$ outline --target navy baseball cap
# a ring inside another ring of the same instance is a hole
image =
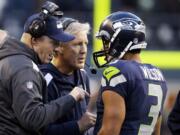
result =
[[[63,27],[62,22],[58,18],[53,16],[49,16],[48,18],[47,16],[46,23],[46,29],[44,34],[42,35],[45,35],[54,40],[61,42],[66,42],[71,41],[75,39],[75,36],[68,34],[63,31]],[[32,23],[35,19],[40,18],[40,14],[35,14],[31,16],[30,16],[25,23],[24,28],[24,32],[27,32],[28,33],[29,28]]]

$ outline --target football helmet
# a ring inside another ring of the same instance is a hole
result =
[[[96,65],[96,66],[100,68],[105,66],[114,59],[118,58],[122,59],[125,54],[133,50],[142,49],[146,48],[147,44],[145,40],[145,25],[141,19],[137,16],[131,13],[127,12],[123,12],[119,11],[111,14],[102,22],[98,32],[96,36],[96,38],[101,39],[103,44],[103,49],[102,51],[98,51],[93,53],[93,58]],[[105,57],[105,61],[107,61],[103,64],[100,64],[99,57]]]

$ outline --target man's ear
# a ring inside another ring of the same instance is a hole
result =
[[[39,44],[40,41],[42,43],[44,40],[45,39],[44,36],[42,36],[38,38],[31,37],[31,43],[32,45],[36,45]]]
[[[52,55],[56,56],[59,54],[57,53],[62,54],[63,54],[63,47],[61,45],[57,47],[54,49],[54,54]]]
[[[60,48],[58,50],[60,54],[63,54],[64,50],[64,49],[63,45],[61,45],[57,48]]]
[[[53,56],[56,57],[58,56],[59,48],[59,46],[55,48],[53,52]]]
[[[32,46],[36,46],[38,41],[38,39],[33,37],[31,39],[31,44]]]

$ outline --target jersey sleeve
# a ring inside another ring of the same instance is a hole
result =
[[[104,70],[103,75],[101,82],[102,91],[110,90],[115,92],[119,94],[120,95],[125,98],[126,97],[128,92],[127,89],[128,91],[127,86],[127,78],[124,73],[122,73],[120,69],[116,67],[112,66],[110,66]]]

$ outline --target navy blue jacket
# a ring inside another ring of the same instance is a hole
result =
[[[62,97],[68,94],[75,86],[79,86],[85,89],[88,93],[90,92],[89,87],[89,80],[85,71],[83,70],[79,70],[75,71],[73,75],[70,76],[63,74],[56,69],[58,68],[54,67],[50,62],[50,64],[46,64],[40,67],[41,70],[45,76],[48,87],[48,99],[49,101],[59,98],[57,97]],[[61,118],[56,121],[56,122],[51,124],[48,128],[45,133],[45,135],[80,135],[79,127],[78,126],[77,122],[85,112],[88,102],[89,99],[87,98],[79,102],[76,103],[74,108]]]
[[[180,133],[180,92],[179,92],[174,106],[168,118],[168,126],[173,135],[179,135]]]

